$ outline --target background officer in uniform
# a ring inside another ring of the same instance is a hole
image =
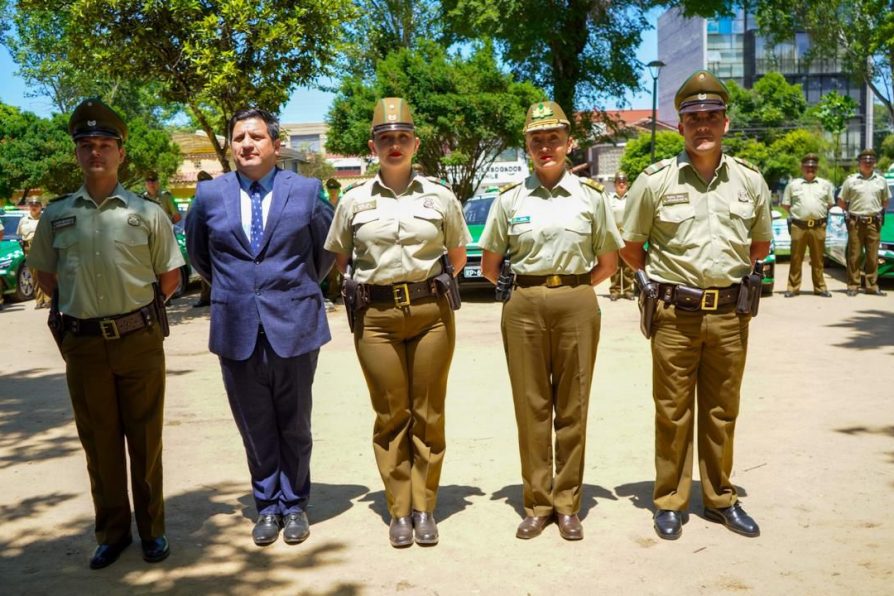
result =
[[[29,197],[27,201],[28,211],[19,221],[17,228],[17,234],[22,241],[23,249],[27,256],[30,252],[31,244],[38,225],[43,208],[41,200],[37,197]],[[35,309],[49,308],[51,300],[38,284],[36,284],[37,278],[37,271],[31,267],[32,278],[35,282],[34,292],[35,304]]]
[[[95,534],[99,544],[89,564],[94,570],[112,564],[131,541],[131,510],[128,500],[128,453],[134,511],[145,561],[156,562],[168,557],[162,487],[162,435],[165,375],[163,333],[155,306],[154,282],[167,299],[176,289],[183,260],[167,217],[157,204],[145,200],[121,187],[117,171],[125,156],[126,125],[114,111],[95,98],[80,103],[69,120],[69,130],[75,142],[77,162],[84,174],[84,185],[73,194],[51,202],[39,222],[27,263],[38,270],[38,281],[48,295],[58,290],[58,305],[65,331],[60,348],[66,363],[66,376],[78,433],[86,455],[95,512]]]
[[[337,267],[333,267],[326,279],[324,290],[325,297],[327,300],[327,310],[334,310],[334,304],[339,297],[340,290],[342,282],[342,277]],[[337,206],[342,186],[340,182],[334,178],[329,178],[325,183],[325,188],[328,200],[333,207]]]
[[[721,141],[730,124],[726,114],[729,91],[708,71],[697,71],[682,85],[674,97],[686,148],[677,157],[664,160],[647,168],[632,185],[624,219],[624,237],[627,243],[620,254],[636,270],[644,268],[650,279],[659,283],[660,304],[653,323],[652,348],[656,438],[656,480],[654,488],[655,530],[662,539],[678,539],[689,504],[692,474],[693,432],[697,433],[700,477],[706,518],[746,536],[758,536],[759,526],[741,508],[732,479],[734,429],[739,408],[741,382],[745,364],[750,316],[735,312],[740,280],[750,272],[753,262],[767,256],[772,238],[768,188],[761,174],[747,162],[722,154]],[[642,248],[649,241],[648,255]]]
[[[446,254],[456,273],[462,270],[466,260],[465,245],[471,240],[459,202],[448,187],[412,171],[411,162],[420,145],[409,106],[400,98],[384,98],[375,105],[368,148],[379,158],[380,170],[374,179],[346,190],[338,205],[325,247],[336,254],[336,266],[343,274],[351,263],[354,279],[371,302],[354,327],[354,343],[376,415],[373,431],[373,447],[392,519],[388,536],[393,547],[409,546],[414,540],[421,545],[435,545],[439,538],[434,514],[445,447],[444,412],[448,374],[455,343],[454,316],[447,299],[433,279],[443,272],[441,257]]]
[[[848,233],[848,240],[846,256],[847,268],[847,296],[856,296],[860,288],[861,258],[864,260],[863,267],[865,274],[865,294],[886,295],[878,286],[878,256],[882,215],[890,199],[887,183],[884,177],[875,172],[876,154],[873,149],[865,149],[858,156],[858,171],[845,179],[838,197],[838,205],[847,212],[846,218]]]
[[[633,272],[625,262],[619,260],[618,267],[611,277],[610,298],[614,302],[622,296],[626,299],[633,300],[634,296],[634,281]],[[626,173],[619,170],[614,177],[614,191],[609,198],[615,223],[621,232],[623,216],[627,200],[627,193],[629,185]]]
[[[793,179],[786,187],[783,195],[782,204],[789,207],[790,216],[791,250],[790,269],[787,289],[784,295],[788,297],[797,296],[800,292],[802,265],[805,250],[809,250],[814,294],[824,297],[831,297],[831,293],[827,289],[823,275],[824,269],[823,265],[828,209],[835,204],[833,185],[827,180],[817,177],[818,158],[816,154],[811,153],[804,156],[801,161],[802,177]]]
[[[187,248],[194,269],[212,285],[209,349],[220,358],[222,374],[233,417],[243,439],[258,516],[251,537],[259,547],[275,542],[281,529],[287,544],[302,543],[310,534],[306,511],[311,489],[310,461],[313,441],[311,431],[312,387],[320,347],[331,339],[318,283],[332,267],[332,257],[322,248],[331,220],[331,209],[321,201],[322,183],[276,167],[280,152],[279,123],[275,116],[261,109],[241,109],[232,116],[227,130],[237,171],[200,184],[187,224]]]
[[[160,189],[160,183],[157,171],[149,171],[145,177],[146,192],[143,197],[160,205],[169,218],[172,224],[176,224],[181,220],[181,216],[173,197],[169,191]]]
[[[617,267],[617,251],[623,244],[612,215],[609,200],[602,186],[587,178],[580,178],[565,169],[565,159],[572,146],[569,122],[561,107],[553,102],[537,102],[529,108],[524,129],[527,150],[535,172],[524,181],[502,189],[489,214],[481,239],[483,276],[496,284],[504,258],[509,257],[516,286],[503,308],[501,326],[516,415],[523,483],[523,499],[526,517],[517,528],[516,536],[524,540],[537,536],[556,514],[560,535],[569,541],[584,538],[579,515],[583,478],[587,412],[602,316],[593,287],[611,275]]]

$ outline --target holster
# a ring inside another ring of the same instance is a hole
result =
[[[506,302],[510,299],[515,279],[515,277],[511,270],[511,263],[509,259],[505,259],[502,264],[500,274],[497,281],[495,289],[495,297],[497,301]]]
[[[762,291],[763,267],[762,261],[756,261],[752,272],[742,278],[737,299],[736,308],[737,314],[750,315],[755,318],[758,313],[759,305]]]
[[[641,316],[640,321],[640,328],[642,333],[646,339],[650,339],[654,332],[653,325],[654,317],[658,304],[658,284],[649,280],[644,270],[640,269],[635,272],[634,279],[639,291],[638,304]]]
[[[369,297],[364,290],[364,286],[351,278],[349,269],[343,278],[341,293],[344,303],[350,331],[353,333],[356,327],[361,323],[364,310],[368,307],[370,302]]]
[[[790,215],[786,220],[787,227],[789,235],[791,235],[793,219],[794,218]]]
[[[168,337],[170,333],[169,321],[167,316],[165,298],[158,283],[153,283],[154,297],[154,301],[153,301],[156,318],[161,328],[164,338]]]
[[[448,256],[445,252],[440,258],[442,266],[442,272],[434,278],[439,294],[445,294],[452,310],[458,310],[461,306],[461,297],[459,291],[458,284],[454,275],[454,268]]]
[[[65,331],[63,319],[62,315],[59,310],[59,303],[58,288],[53,293],[51,300],[51,304],[49,312],[47,324],[57,346],[62,354],[62,347]]]

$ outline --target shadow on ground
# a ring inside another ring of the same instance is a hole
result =
[[[338,516],[350,509],[353,505],[352,501],[357,498],[368,493],[369,488],[362,485],[341,485],[312,482],[311,495],[307,509],[307,514],[312,530],[314,524],[320,523]],[[254,500],[252,495],[244,492],[237,499],[242,517],[254,523],[258,515]],[[249,485],[249,481],[247,477],[243,489]],[[247,525],[246,532],[250,533],[251,525]]]
[[[889,311],[874,309],[857,311],[849,318],[830,325],[830,327],[852,329],[852,336],[845,341],[836,345],[840,347],[863,350],[868,350],[880,348],[891,348],[894,344],[894,319]],[[882,300],[882,298],[861,295],[850,300],[858,300],[863,303],[857,306],[864,306],[866,300]]]
[[[67,456],[78,450],[81,446],[74,430],[71,407],[64,375],[60,373],[48,373],[42,368],[32,368],[0,376],[0,454],[0,468],[5,468],[13,465]],[[57,431],[71,422],[71,428]]]
[[[21,532],[15,539],[0,542],[0,575],[3,579],[5,594],[32,593],[91,593],[200,594],[281,592],[285,593],[350,595],[359,593],[360,585],[345,580],[330,590],[320,590],[315,571],[324,566],[340,563],[345,544],[339,541],[310,538],[300,545],[286,547],[282,544],[260,549],[251,542],[250,529],[242,514],[239,496],[245,492],[242,484],[228,482],[207,486],[166,499],[168,537],[171,544],[171,556],[160,564],[150,565],[142,561],[139,542],[128,548],[114,565],[104,570],[90,571],[87,562],[94,548],[91,516],[83,516],[54,524],[49,537],[42,538],[40,533]],[[37,512],[70,495],[50,495],[41,502],[28,505],[33,512]]]
[[[600,499],[617,500],[617,497],[609,490],[601,486],[589,484],[584,484],[582,488],[581,505],[579,516],[582,520],[586,518],[591,509],[597,505]],[[491,500],[496,501],[505,500],[507,505],[511,506],[521,519],[526,516],[523,501],[523,486],[520,484],[514,484],[503,487],[491,495]]]
[[[483,491],[478,487],[459,485],[448,485],[439,487],[438,494],[438,500],[435,512],[436,521],[444,521],[453,515],[462,511],[472,504],[469,498],[476,496],[484,496]],[[374,512],[379,515],[384,523],[389,524],[392,516],[388,511],[384,489],[379,491],[370,492],[359,501],[369,503],[369,508]]]
[[[653,495],[654,481],[642,481],[616,486],[614,492],[620,498],[626,498],[637,508],[647,510],[654,514],[656,510],[653,501]],[[702,517],[704,507],[701,484],[699,480],[693,480],[690,495],[690,504],[687,511]],[[736,494],[741,498],[747,497],[748,493],[743,487],[735,485]]]

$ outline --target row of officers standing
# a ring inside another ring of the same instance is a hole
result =
[[[721,151],[729,92],[709,71],[697,71],[679,88],[675,100],[686,148],[678,156],[651,165],[632,185],[621,217],[600,183],[569,174],[564,164],[572,145],[569,121],[561,107],[547,100],[530,106],[523,129],[534,172],[525,181],[502,189],[481,235],[483,275],[504,290],[501,326],[517,426],[525,514],[515,536],[531,540],[553,522],[565,540],[583,539],[580,511],[588,408],[602,315],[592,287],[617,272],[620,257],[634,270],[644,270],[661,306],[649,318],[655,411],[654,529],[661,538],[678,539],[689,508],[695,436],[706,517],[744,536],[758,536],[759,526],[743,509],[731,480],[734,436],[751,314],[737,305],[743,281],[771,246],[769,191],[756,168]],[[320,347],[331,338],[319,286],[334,264],[345,280],[343,291],[358,359],[369,389],[374,417],[372,443],[391,518],[387,535],[392,546],[433,545],[440,541],[435,512],[446,443],[444,422],[447,378],[456,338],[454,310],[460,306],[451,278],[464,267],[469,236],[458,200],[446,186],[412,170],[419,144],[409,104],[399,98],[385,98],[375,104],[368,147],[381,163],[376,178],[346,190],[333,213],[320,183],[277,168],[280,123],[269,112],[252,108],[238,111],[227,125],[236,171],[200,184],[187,223],[187,246],[192,265],[211,288],[210,351],[218,356],[227,397],[244,445],[257,514],[251,533],[255,544],[302,543],[309,535],[312,384]],[[116,179],[128,128],[118,115],[96,99],[77,107],[69,124],[84,179],[82,189],[50,204],[37,229],[29,258],[43,288],[58,300],[50,316],[62,354],[78,432],[86,455],[95,510],[97,548],[89,564],[96,569],[112,564],[132,541],[124,443],[130,458],[133,503],[144,559],[157,563],[171,552],[165,533],[161,454],[164,392],[164,299],[176,289],[181,258],[165,211],[122,188]],[[629,270],[619,281],[618,296],[629,293]]]

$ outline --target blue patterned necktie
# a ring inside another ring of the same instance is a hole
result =
[[[263,238],[262,194],[263,190],[259,183],[255,180],[249,188],[251,203],[251,215],[250,242],[252,251],[255,255],[259,252]]]

